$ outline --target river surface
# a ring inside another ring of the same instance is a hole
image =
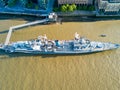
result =
[[[0,52],[0,90],[120,90],[120,49],[116,49],[116,50],[107,51],[103,52],[83,55],[52,55],[43,55],[39,55],[11,54],[7,54],[3,52]],[[32,39],[37,38],[37,36],[46,34],[50,39],[68,40],[74,38],[74,33],[77,32],[81,35],[79,36],[84,36],[91,40],[107,42],[120,43],[120,20],[113,20],[109,21],[105,21],[87,22],[63,22],[62,24],[58,24],[42,25],[32,26],[14,31],[14,33],[12,33],[11,42],[21,40],[28,40]],[[12,26],[28,22],[24,20],[20,19],[3,19],[5,20],[0,20],[0,42],[4,42],[7,34],[7,32],[10,26]],[[101,33],[106,35],[106,37],[100,37]]]

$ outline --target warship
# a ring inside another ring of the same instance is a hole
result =
[[[8,45],[0,44],[0,49],[6,51],[4,52],[13,53],[23,53],[40,54],[49,54],[47,55],[52,54],[82,54],[98,52],[108,50],[119,48],[120,46],[119,44],[116,44],[108,42],[101,42],[91,41],[85,38],[81,37],[80,36],[76,31],[74,39],[70,40],[49,40],[46,35],[40,36],[37,37],[39,38],[32,40],[24,41],[20,41],[9,43]]]

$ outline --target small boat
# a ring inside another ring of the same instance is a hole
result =
[[[42,36],[39,36],[37,39],[25,41],[19,41],[11,43],[7,44],[9,45],[5,45],[1,44],[0,47],[0,49],[4,50],[5,52],[12,53],[23,53],[40,54],[49,54],[47,55],[52,54],[83,54],[97,52],[108,50],[119,48],[120,46],[119,44],[115,44],[107,42],[101,42],[91,41],[85,38],[81,38],[79,34],[77,33],[75,33],[75,36],[73,40],[49,40],[46,35]]]

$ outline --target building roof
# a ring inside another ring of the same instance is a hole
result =
[[[120,2],[120,0],[107,0],[110,2],[116,3]]]
[[[105,8],[105,12],[110,11],[114,11],[118,12],[120,8],[120,4],[111,4],[107,5],[107,7]]]
[[[120,3],[117,2],[116,4],[116,2],[112,3],[108,1],[115,1],[113,0],[100,0],[99,7],[99,9],[104,9],[106,13],[107,12],[112,11],[118,12],[120,9]],[[119,0],[119,1],[120,1],[120,0]]]
[[[93,0],[58,0],[58,4],[92,4],[93,2]]]

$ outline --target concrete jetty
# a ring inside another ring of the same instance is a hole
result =
[[[49,19],[42,19],[44,20],[40,20],[28,23],[20,25],[14,26],[9,28],[9,31],[6,38],[4,45],[8,45],[11,37],[12,33],[13,30],[25,27],[38,24],[43,23],[49,21]]]
[[[12,32],[12,27],[10,27],[9,31],[6,38],[5,43],[4,45],[8,45]]]

